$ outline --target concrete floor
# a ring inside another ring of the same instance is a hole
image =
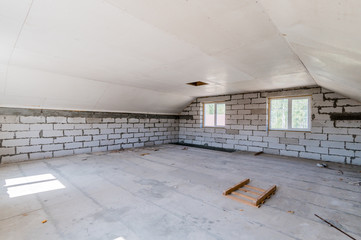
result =
[[[157,152],[154,148],[146,148],[107,153],[89,154],[0,166],[0,239],[115,239],[119,240],[142,239],[305,239],[348,239],[345,235],[330,227],[315,217],[315,213],[328,220],[356,238],[361,238],[361,187],[349,183],[360,181],[361,168],[336,164],[328,164],[332,169],[318,168],[315,161],[267,155],[255,156],[249,153],[230,153],[194,148],[183,149],[184,147],[176,145],[162,145]],[[251,207],[224,197],[221,192],[245,178],[251,178],[251,185],[266,188],[275,183],[278,187],[276,194],[259,209]],[[36,176],[40,179],[13,179],[13,178]],[[17,196],[24,193],[29,190],[28,195]],[[150,153],[142,157],[141,153]]]

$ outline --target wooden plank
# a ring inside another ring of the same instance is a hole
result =
[[[256,190],[261,192],[265,192],[266,190],[259,188],[247,185],[244,185],[245,187]]]
[[[256,205],[260,205],[264,200],[276,191],[276,185],[274,185],[271,187],[267,190],[266,190],[264,194],[258,197],[256,201]]]
[[[225,196],[233,200],[249,205],[253,207],[255,207],[259,208],[260,207],[255,205],[255,204],[245,200],[229,195],[227,195]]]
[[[248,182],[249,184],[250,179],[246,179],[242,181],[236,185],[230,188],[223,193],[223,195],[228,195],[234,191],[247,184]]]
[[[237,192],[233,192],[230,194],[235,194],[236,195],[250,200],[255,201],[258,199],[247,195],[245,195]]]
[[[259,195],[258,196],[262,194],[262,193],[257,192],[250,190],[242,188],[240,188],[237,190],[250,193],[255,195]]]

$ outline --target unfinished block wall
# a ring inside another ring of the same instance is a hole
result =
[[[17,109],[0,108],[0,163],[5,163],[93,152],[114,150],[178,142],[206,146],[255,152],[262,151],[266,153],[361,165],[361,103],[352,100],[320,87],[226,95],[222,96],[198,98],[186,108],[179,116],[167,115],[112,113]],[[308,95],[312,96],[312,130],[307,132],[267,131],[267,102],[269,97],[290,96],[299,96]],[[202,123],[202,107],[204,101],[221,101],[226,103],[226,126],[222,128],[203,128]],[[340,116],[345,117],[352,120],[340,120]]]
[[[328,161],[357,164],[361,166],[361,103],[352,100],[320,87],[294,89],[279,91],[258,92],[228,95],[213,97],[198,98],[183,111],[180,115],[192,115],[193,119],[181,119],[179,126],[179,141],[184,143],[255,152],[262,151],[266,153]],[[292,96],[299,96],[308,95],[312,96],[312,128],[310,132],[268,131],[267,124],[267,103],[269,97]],[[222,128],[202,127],[202,121],[203,114],[202,109],[203,103],[208,101],[220,101],[226,103],[226,126]],[[335,120],[341,116],[355,120]]]
[[[0,108],[0,157],[1,163],[5,163],[28,160],[56,157],[68,155],[114,150],[136,147],[150,146],[178,141],[178,127],[179,121],[177,116],[167,115],[129,114],[103,113],[80,112],[64,111],[49,111],[18,109],[12,109]]]

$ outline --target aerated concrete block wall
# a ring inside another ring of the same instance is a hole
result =
[[[127,148],[150,146],[161,144],[176,142],[178,141],[178,130],[179,121],[177,116],[138,114],[131,114],[84,112],[14,109],[0,108],[0,157],[1,163],[6,163],[29,160],[55,157],[94,152],[116,150]]]
[[[255,152],[262,151],[266,153],[289,156],[361,165],[361,103],[349,99],[328,90],[318,87],[312,88],[238,94],[214,97],[198,98],[183,111],[180,115],[192,115],[193,119],[181,119],[179,126],[179,141],[184,143]],[[290,96],[299,96],[302,95],[312,95],[312,127],[311,132],[268,131],[267,124],[267,103],[269,97]],[[202,109],[203,103],[209,101],[220,101],[226,103],[226,126],[222,128],[203,128],[202,123]]]
[[[214,147],[255,152],[262,151],[266,153],[361,165],[361,103],[349,99],[328,90],[318,87],[226,95],[222,96],[198,98],[185,109],[179,116],[167,115],[116,113],[86,112],[0,108],[0,162],[5,163],[63,156],[68,155],[146,146],[177,142]],[[269,97],[290,96],[299,96],[302,95],[312,95],[312,128],[310,132],[267,131],[267,102]],[[226,103],[226,126],[222,128],[203,128],[202,123],[202,111],[203,103],[209,101],[221,101]]]

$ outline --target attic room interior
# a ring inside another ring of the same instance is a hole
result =
[[[232,239],[320,240],[361,239],[361,31],[361,2],[357,0],[172,0],[0,0],[0,240],[25,239],[96,239],[115,240],[188,239],[227,240]]]

